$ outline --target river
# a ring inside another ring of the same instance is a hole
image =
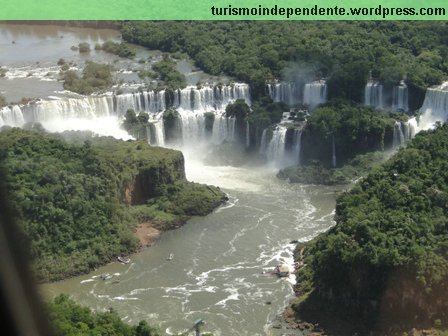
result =
[[[44,293],[51,296],[60,293],[68,293],[78,302],[100,311],[112,306],[127,322],[136,323],[142,319],[147,319],[169,334],[176,334],[190,326],[198,318],[206,320],[206,330],[218,335],[280,335],[280,331],[271,328],[271,322],[292,297],[292,284],[295,278],[282,279],[263,273],[270,271],[279,263],[286,263],[292,266],[292,253],[294,246],[290,241],[296,239],[304,241],[329,228],[332,224],[335,195],[334,188],[290,184],[275,178],[274,171],[262,168],[207,167],[187,156],[187,176],[189,180],[218,185],[229,195],[229,201],[206,217],[193,218],[183,227],[163,234],[161,239],[153,246],[131,257],[131,263],[127,265],[112,263],[90,274],[43,286]],[[105,273],[114,274],[110,280],[102,281],[99,276]],[[174,258],[170,261],[165,258],[174,253]]]
[[[185,152],[187,176],[189,180],[220,186],[228,195],[229,201],[207,216],[194,218],[179,229],[165,233],[152,247],[132,256],[130,264],[111,263],[87,275],[41,286],[42,293],[47,298],[62,293],[68,294],[77,302],[97,310],[114,307],[126,322],[136,323],[144,318],[168,334],[176,334],[189,328],[195,320],[201,318],[206,322],[204,329],[218,335],[281,335],[285,330],[272,329],[272,320],[280,313],[292,296],[293,277],[282,280],[267,273],[280,263],[292,264],[293,240],[306,241],[332,226],[336,192],[334,188],[290,184],[275,178],[275,170],[264,167],[241,167],[205,166],[194,153]],[[136,61],[125,60],[96,49],[84,55],[69,48],[81,42],[88,42],[92,47],[109,39],[120,41],[119,32],[112,30],[101,30],[47,26],[8,25],[0,24],[0,66],[9,71],[0,80],[0,94],[5,95],[8,101],[17,101],[24,97],[41,97],[64,95],[58,76],[59,68],[55,65],[60,57],[80,67],[85,60],[114,63],[118,78],[130,82],[138,81],[135,70],[144,66],[138,60],[159,59],[162,53],[137,47]],[[198,71],[186,60],[177,65],[190,81],[196,81],[200,78],[211,78]],[[101,280],[100,274],[111,273],[112,279]],[[171,253],[175,256],[171,260],[166,259]],[[66,121],[67,128],[74,123]]]

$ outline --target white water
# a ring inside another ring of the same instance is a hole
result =
[[[265,154],[267,158],[269,163],[273,166],[278,167],[283,167],[285,163],[285,156],[286,152],[285,150],[286,136],[287,128],[278,124],[274,130],[273,129],[272,137],[266,148]]]
[[[291,106],[301,103],[307,105],[312,109],[321,104],[325,103],[327,100],[327,86],[325,80],[318,80],[313,82],[302,85],[292,82],[281,82],[274,84],[268,84],[268,92],[273,100],[276,102],[284,102]]]
[[[291,165],[295,164],[300,165],[301,161],[300,162],[301,148],[301,144],[302,130],[295,129],[294,132],[294,139],[292,155],[291,157],[292,159]]]
[[[393,88],[392,97],[392,110],[395,111],[400,111],[407,112],[409,111],[408,100],[408,88],[404,81],[402,80],[398,86],[394,86]]]
[[[198,318],[206,320],[204,331],[211,331],[214,335],[257,336],[265,335],[274,336],[290,334],[294,331],[284,329],[278,330],[271,327],[272,319],[282,311],[293,294],[291,284],[295,281],[294,277],[280,279],[264,273],[271,271],[280,262],[293,267],[293,244],[288,243],[293,239],[308,240],[333,225],[334,194],[333,189],[289,184],[274,177],[275,171],[266,169],[204,166],[197,158],[196,152],[185,152],[187,179],[198,182],[219,185],[229,196],[229,201],[210,215],[193,219],[179,229],[165,233],[155,245],[132,257],[129,266],[114,262],[90,274],[43,286],[43,291],[49,295],[67,293],[80,303],[101,311],[112,306],[128,322],[134,324],[143,318],[171,334],[177,334],[187,329]],[[117,274],[111,281],[102,281],[97,276],[104,273]],[[174,260],[165,261],[170,252],[174,254]],[[112,284],[113,279],[120,282]]]
[[[424,103],[420,109],[421,115],[418,122],[418,130],[423,130],[427,129],[432,128],[437,121],[445,122],[448,118],[448,82],[446,82],[441,85],[437,87],[433,88],[428,88],[426,92]]]
[[[83,96],[70,94],[70,96],[50,97],[23,105],[14,105],[0,109],[0,127],[6,125],[20,127],[29,122],[39,122],[51,128],[51,131],[60,132],[67,130],[90,130],[94,129],[96,134],[123,138],[123,131],[117,126],[128,109],[133,109],[137,114],[141,112],[149,114],[151,122],[154,123],[155,134],[156,141],[155,145],[163,146],[165,142],[162,117],[161,113],[166,109],[166,94],[164,90],[156,92],[152,91],[146,91],[126,93],[116,95],[112,93],[101,95]],[[205,141],[205,122],[204,113],[211,112],[215,114],[215,123],[213,127],[213,141],[218,144],[225,140],[233,140],[235,135],[235,120],[228,120],[223,115],[226,106],[238,99],[243,99],[247,104],[251,103],[248,84],[236,83],[236,84],[217,87],[208,86],[200,88],[190,86],[184,89],[175,91],[173,107],[177,109],[181,118],[183,141],[186,145],[192,144],[198,141]],[[101,120],[107,120],[108,127],[97,127]],[[105,118],[117,119],[112,128],[112,121]]]
[[[394,125],[393,138],[393,148],[396,149],[405,145],[405,136],[403,130],[402,123],[397,121]]]
[[[327,86],[325,81],[321,80],[317,81],[311,83],[305,84],[303,98],[303,103],[309,106],[310,109],[314,109],[318,105],[325,103],[327,100]]]
[[[275,102],[284,102],[291,106],[300,103],[302,100],[302,94],[300,85],[292,82],[281,82],[271,85],[270,83],[268,86],[268,90],[271,97]]]
[[[374,108],[378,109],[382,109],[384,105],[383,102],[383,87],[380,83],[375,81],[369,80],[366,85],[365,89],[364,100],[365,105],[374,107]]]
[[[267,137],[268,129],[264,129],[262,133],[262,138],[261,136],[259,152],[261,154],[265,154],[269,143]]]

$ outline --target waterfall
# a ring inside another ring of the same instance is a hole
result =
[[[151,126],[153,127],[148,128],[150,133],[148,137],[148,141],[151,145],[163,147],[165,144],[165,136],[164,132],[163,119],[160,119],[156,121],[150,121]],[[155,142],[151,142],[151,138],[154,138]]]
[[[0,108],[0,126],[7,125],[20,127],[27,122],[39,122],[44,123],[44,127],[51,122],[54,131],[62,131],[71,128],[67,120],[80,119],[77,126],[82,128],[82,123],[89,127],[90,120],[106,117],[110,117],[119,120],[123,117],[128,109],[132,109],[137,113],[146,113],[150,116],[150,120],[161,120],[154,123],[150,131],[157,133],[149,136],[160,146],[165,144],[164,128],[160,113],[167,109],[166,103],[167,99],[166,91],[141,91],[116,94],[112,92],[100,95],[68,97],[51,97],[34,101],[25,105],[14,105],[10,107]],[[215,114],[215,123],[213,127],[212,138],[215,143],[220,143],[225,140],[230,141],[234,140],[235,126],[235,120],[223,117],[226,106],[238,99],[243,99],[249,106],[251,102],[249,86],[243,83],[236,83],[229,85],[196,87],[192,86],[174,91],[174,99],[168,103],[178,110],[181,120],[183,142],[190,143],[206,140],[205,123],[204,113],[211,112]]]
[[[304,86],[298,83],[290,82],[281,82],[274,84],[268,84],[267,87],[268,92],[274,102],[284,102],[291,106],[301,103],[309,105],[311,109],[315,108],[317,105],[325,103],[327,100],[327,86],[325,80],[319,80],[312,82],[304,85]]]
[[[229,142],[234,141],[235,125],[235,118],[227,118],[222,114],[220,115],[216,115],[214,120],[212,132],[212,142],[216,145],[221,144],[224,140]]]
[[[408,100],[408,88],[403,79],[398,86],[394,86],[393,88],[392,97],[392,110],[395,111],[402,111],[407,112],[409,111]]]
[[[284,102],[290,105],[295,105],[301,102],[301,94],[300,85],[293,82],[281,82],[272,85],[268,85],[268,90],[274,102]]]
[[[294,160],[293,164],[295,164],[300,165],[301,161],[300,162],[301,143],[302,130],[296,129],[294,131],[293,156],[293,160]]]
[[[286,134],[287,128],[282,126],[277,125],[274,131],[271,139],[268,145],[265,153],[268,161],[273,162],[277,165],[281,165],[283,163],[285,156],[285,146]]]
[[[419,131],[433,127],[434,123],[438,121],[445,122],[448,118],[448,82],[446,82],[441,85],[435,88],[429,88],[427,89],[423,105],[420,109],[421,115],[419,119],[418,127]]]
[[[416,118],[415,117],[410,119],[406,123],[408,131],[409,130],[407,139],[411,139],[415,136],[418,131],[418,126]]]
[[[261,137],[259,153],[261,154],[265,154],[267,149],[268,145],[267,133],[268,129],[264,129],[262,133],[262,137]]]
[[[320,81],[315,81],[311,83],[305,84],[303,96],[303,103],[307,105],[313,110],[317,105],[325,103],[327,100],[327,86],[325,80],[318,80]]]
[[[336,156],[336,151],[334,135],[332,137],[332,167],[336,167],[337,163]]]
[[[21,110],[18,106],[13,106],[11,107],[4,107],[0,109],[0,127],[6,125],[17,127],[21,126],[25,123],[23,114]]]
[[[393,136],[393,149],[396,149],[401,147],[405,145],[405,136],[403,130],[402,123],[397,121],[396,121],[394,125]]]
[[[383,87],[380,83],[375,81],[369,80],[366,85],[365,90],[365,105],[375,107],[373,108],[382,109],[383,107]]]
[[[181,119],[182,135],[183,145],[195,145],[201,140],[205,139],[205,118],[203,113],[195,113],[182,111],[178,111]]]

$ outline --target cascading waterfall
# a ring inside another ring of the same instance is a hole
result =
[[[393,149],[397,149],[401,147],[405,146],[406,142],[414,137],[417,131],[417,125],[416,120],[417,119],[413,118],[405,122],[396,121],[394,125],[393,134],[393,141],[392,145]]]
[[[267,158],[269,162],[273,162],[277,165],[282,165],[284,161],[285,157],[285,146],[286,134],[287,128],[281,125],[277,125],[273,132],[272,137],[268,145],[265,153]]]
[[[128,109],[132,109],[137,113],[143,112],[149,114],[153,127],[149,129],[157,133],[149,138],[156,139],[158,147],[165,145],[163,123],[161,113],[170,106],[166,106],[166,91],[142,91],[130,93],[116,94],[111,93],[100,95],[69,97],[51,97],[35,101],[25,105],[15,105],[0,109],[0,126],[7,125],[20,127],[29,122],[39,122],[43,123],[51,121],[54,126],[55,121],[59,121],[60,130],[69,129],[70,125],[65,121],[72,118],[83,119],[91,119],[105,117],[122,118]],[[181,119],[183,139],[185,143],[189,143],[205,139],[205,122],[204,113],[209,112],[215,113],[217,124],[213,126],[213,141],[218,144],[225,140],[230,141],[234,140],[235,122],[223,116],[226,106],[238,99],[243,99],[249,106],[251,103],[249,85],[242,83],[236,83],[231,85],[195,87],[191,86],[175,91],[172,106],[178,110]]]
[[[402,111],[407,112],[409,111],[408,100],[408,88],[403,79],[398,86],[394,86],[393,88],[392,97],[392,110],[395,111]]]
[[[182,135],[183,145],[195,145],[199,141],[203,140],[205,137],[205,118],[203,113],[180,110],[179,113],[181,120]]]
[[[21,126],[25,123],[22,111],[21,110],[18,106],[13,106],[11,107],[4,107],[0,109],[0,127],[6,125],[17,127]]]
[[[394,125],[393,136],[393,149],[396,149],[401,147],[405,145],[405,136],[403,130],[403,126],[401,122],[396,121]]]
[[[408,134],[408,138],[406,139],[412,139],[417,134],[418,130],[418,124],[416,119],[415,117],[410,119],[406,123],[408,131],[409,130]]]
[[[380,83],[375,81],[369,80],[366,85],[365,90],[365,105],[374,107],[374,108],[378,109],[382,109],[384,105],[383,104],[383,87]]]
[[[300,165],[301,161],[300,162],[301,143],[302,130],[296,129],[294,131],[294,135],[293,150],[292,157],[294,162],[291,164],[295,164]]]
[[[226,118],[223,113],[220,115],[215,115],[212,132],[212,140],[213,144],[217,145],[225,141],[231,142],[235,140],[235,124],[236,118]]]
[[[327,86],[325,80],[318,80],[320,81],[315,81],[311,83],[305,84],[303,98],[303,104],[309,105],[310,109],[314,109],[317,105],[325,103],[327,100]]]
[[[259,153],[261,154],[265,154],[267,150],[269,142],[268,141],[267,135],[268,129],[264,129],[262,133],[262,135],[260,143]]]
[[[272,132],[270,128],[263,129],[260,144],[259,153],[265,156],[269,164],[273,164],[277,167],[280,168],[288,166],[300,164],[301,141],[302,131],[301,129],[289,129],[283,125],[278,124]],[[287,145],[287,137],[289,139]]]
[[[281,82],[274,84],[268,84],[268,91],[270,95],[274,102],[284,102],[290,105],[295,105],[301,102],[302,98],[301,91],[301,86],[293,82]]]
[[[148,141],[151,145],[156,146],[163,147],[165,144],[165,136],[164,132],[163,119],[160,119],[155,121],[151,121],[150,123],[152,127],[148,127],[147,131],[149,131],[148,140]],[[154,142],[151,141],[152,137],[154,140]],[[150,133],[154,132],[154,134]]]
[[[427,89],[423,105],[420,109],[421,115],[419,119],[418,126],[418,130],[424,130],[433,127],[434,123],[438,121],[445,122],[448,118],[448,82],[446,82],[441,85],[435,88],[429,88]]]
[[[317,105],[325,103],[327,100],[327,86],[325,80],[319,80],[303,85],[292,82],[281,82],[274,84],[268,84],[268,93],[275,102],[284,102],[292,106],[301,103],[309,105],[311,109],[315,108]]]

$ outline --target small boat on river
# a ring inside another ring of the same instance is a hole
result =
[[[108,273],[103,273],[105,274],[101,274],[100,277],[103,281],[108,280],[109,280],[114,276]]]
[[[169,261],[173,260],[174,256],[173,252],[172,254],[171,252],[170,255],[165,259]]]
[[[129,264],[130,262],[130,258],[128,257],[124,257],[120,256],[116,259],[118,259],[118,261],[124,264]]]
[[[285,264],[280,264],[275,267],[274,274],[275,274],[279,277],[288,277],[290,273],[291,272],[289,266]]]

